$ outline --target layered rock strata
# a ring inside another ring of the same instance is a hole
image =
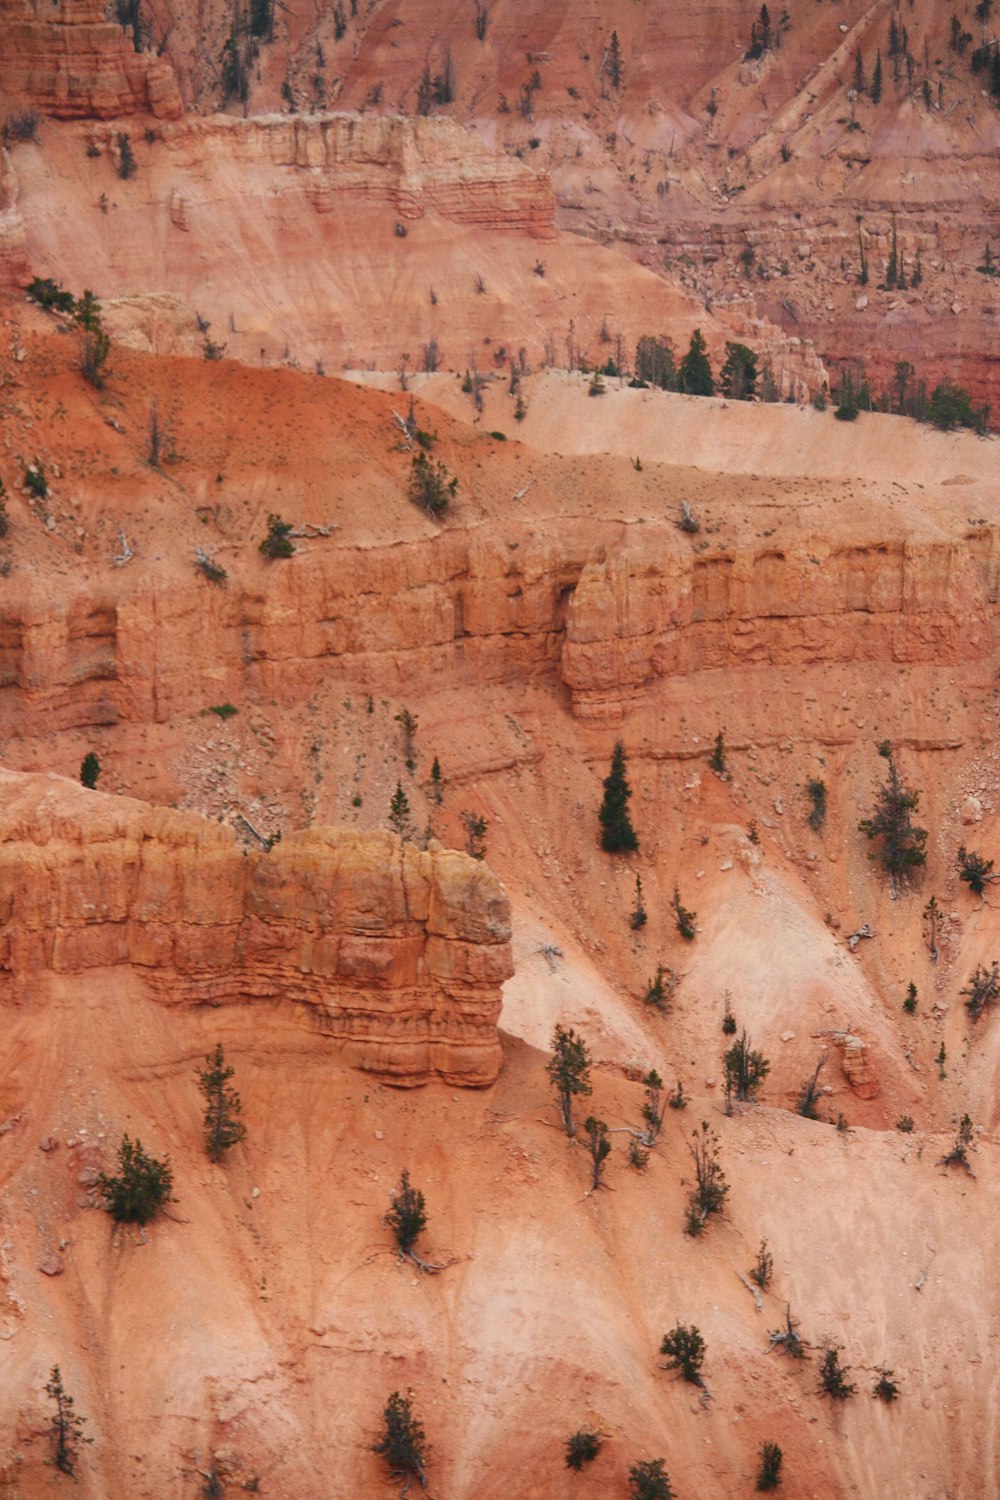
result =
[[[503,981],[512,975],[509,902],[487,866],[434,843],[425,852],[391,834],[318,829],[291,834],[268,851],[240,849],[230,831],[190,815],[86,791],[60,777],[0,772],[0,1001],[29,1004],[48,972],[70,975],[127,964],[142,974],[160,1003],[176,1006],[268,1001],[309,1007],[317,1028],[336,1042],[344,1061],[403,1086],[440,1078],[453,1085],[482,1086],[495,1080],[501,1061],[496,1029]]]

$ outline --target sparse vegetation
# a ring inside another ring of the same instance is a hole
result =
[[[413,457],[408,485],[408,498],[427,515],[438,518],[447,511],[458,490],[458,478],[450,474],[443,461],[433,462],[422,449]]]
[[[391,1196],[390,1207],[383,1220],[392,1231],[400,1256],[410,1256],[418,1237],[425,1231],[428,1221],[424,1194],[410,1183],[408,1170],[403,1169],[398,1187]]]
[[[654,1146],[662,1130],[666,1106],[662,1098],[663,1080],[654,1068],[643,1079],[645,1096],[641,1114],[646,1125],[641,1134],[641,1145],[646,1146]]]
[[[584,1123],[585,1145],[592,1162],[592,1189],[597,1190],[602,1184],[602,1176],[606,1160],[611,1151],[611,1144],[608,1138],[608,1128],[606,1123],[590,1115]]]
[[[645,925],[648,919],[648,915],[642,901],[642,884],[640,875],[635,876],[635,903],[630,918],[630,926],[632,930],[639,930]]]
[[[701,1370],[705,1354],[705,1341],[695,1325],[684,1325],[678,1321],[673,1330],[663,1336],[659,1353],[666,1358],[665,1368],[679,1371],[685,1381],[700,1387],[704,1386]]]
[[[924,848],[929,832],[915,825],[911,816],[919,807],[919,793],[906,786],[898,772],[888,740],[879,745],[879,753],[888,763],[887,780],[877,793],[875,806],[870,817],[861,820],[859,827],[868,839],[876,842],[877,846],[871,857],[878,860],[889,877],[894,896],[900,884],[907,882],[926,861]]]
[[[579,1430],[571,1435],[566,1444],[565,1466],[579,1472],[584,1465],[591,1462],[597,1457],[602,1444],[599,1432],[589,1428]]]
[[[239,711],[233,704],[226,702],[221,704],[210,706],[208,711],[224,721],[237,715]]]
[[[413,835],[410,804],[401,783],[397,781],[396,788],[391,798],[388,819],[390,827],[402,840],[411,839]]]
[[[412,772],[415,767],[415,737],[418,726],[418,718],[405,707],[395,715],[395,722],[400,725],[403,738],[403,748],[407,769]]]
[[[899,1384],[894,1378],[894,1372],[891,1368],[877,1367],[877,1379],[873,1387],[872,1393],[874,1397],[889,1404],[898,1399],[899,1391]]]
[[[674,914],[676,928],[680,936],[687,941],[693,941],[696,935],[696,913],[684,907],[681,901],[679,890],[675,887],[670,905]]]
[[[773,1258],[768,1248],[767,1240],[763,1239],[759,1247],[753,1267],[749,1271],[750,1279],[762,1290],[766,1290],[770,1284],[773,1273]]]
[[[695,1184],[689,1195],[684,1232],[693,1237],[697,1236],[704,1230],[709,1216],[722,1212],[729,1190],[718,1157],[718,1139],[704,1120],[699,1130],[693,1132],[689,1148],[695,1170]]]
[[[841,1346],[830,1343],[824,1346],[820,1360],[819,1373],[819,1393],[840,1401],[846,1400],[857,1392],[857,1386],[848,1380],[849,1368],[841,1365],[840,1360]]]
[[[462,810],[460,818],[466,833],[466,851],[473,859],[482,860],[486,858],[486,834],[488,830],[488,820],[482,815],[470,810]]]
[[[783,1457],[783,1452],[779,1445],[772,1441],[766,1441],[761,1445],[760,1456],[760,1465],[755,1487],[758,1492],[769,1491],[778,1487],[781,1482],[781,1469]]]
[[[961,1118],[958,1125],[954,1143],[950,1151],[940,1159],[939,1165],[949,1166],[961,1166],[970,1176],[974,1176],[968,1157],[968,1153],[973,1137],[973,1128],[971,1118],[966,1112]]]
[[[754,1101],[761,1085],[770,1070],[770,1064],[761,1052],[751,1048],[748,1034],[745,1027],[739,1037],[726,1052],[723,1058],[727,1106],[727,1112],[731,1112],[731,1103],[734,1098],[739,1102]]]
[[[49,1431],[52,1439],[53,1449],[51,1462],[60,1472],[76,1478],[81,1443],[90,1443],[94,1440],[82,1434],[86,1419],[75,1412],[74,1398],[67,1393],[63,1384],[60,1368],[57,1364],[52,1368],[49,1380],[45,1387],[46,1393],[55,1404],[55,1411]]]
[[[134,176],[138,169],[132,147],[130,133],[123,131],[118,131],[115,137],[118,158],[117,165],[118,176],[123,180],[127,180]]]
[[[173,1177],[169,1157],[158,1160],[147,1153],[138,1139],[133,1140],[125,1133],[118,1151],[118,1174],[100,1173],[97,1180],[98,1187],[105,1200],[105,1208],[117,1222],[145,1225],[171,1200]]]
[[[818,1121],[822,1118],[819,1113],[817,1106],[822,1093],[819,1083],[819,1076],[825,1064],[826,1059],[825,1055],[820,1057],[812,1075],[803,1082],[796,1103],[796,1112],[808,1120]]]
[[[658,964],[654,978],[650,981],[646,991],[645,998],[646,1003],[661,1011],[668,1010],[669,1001],[676,987],[676,975],[662,964]]]
[[[993,874],[994,861],[985,857],[974,851],[968,851],[963,844],[956,854],[959,878],[969,886],[973,893],[983,896],[986,884],[998,878]]]
[[[576,1130],[572,1114],[572,1098],[589,1096],[592,1091],[590,1079],[590,1056],[584,1040],[571,1029],[565,1029],[557,1023],[552,1038],[552,1055],[545,1068],[556,1094],[560,1118],[568,1137],[573,1138]]]
[[[715,738],[713,750],[709,759],[709,768],[722,779],[727,777],[727,768],[725,755],[724,732],[721,728]]]
[[[994,959],[989,968],[983,965],[978,965],[965,987],[959,993],[965,997],[965,1008],[973,1021],[978,1021],[985,1010],[995,1004],[1000,997],[1000,964]]]
[[[80,773],[81,784],[88,789],[96,789],[97,782],[101,771],[101,766],[97,754],[93,751],[88,751],[81,764]]]
[[[640,1461],[629,1468],[629,1500],[674,1500],[674,1492],[665,1469],[665,1461],[661,1459]]]
[[[198,1081],[206,1102],[204,1118],[205,1144],[207,1154],[212,1162],[219,1162],[227,1151],[246,1137],[246,1126],[240,1118],[242,1107],[239,1095],[230,1085],[236,1069],[226,1064],[221,1041],[205,1060],[205,1067],[197,1071]]]
[[[614,747],[609,775],[604,780],[604,796],[598,815],[601,828],[601,848],[607,852],[617,852],[630,853],[638,850],[639,842],[630,818],[627,805],[632,793],[627,777],[627,764],[625,751],[622,742],[618,740]]]
[[[786,1303],[786,1314],[784,1326],[776,1330],[769,1331],[768,1337],[772,1348],[777,1348],[796,1360],[805,1360],[808,1347],[799,1334],[799,1322],[790,1314],[790,1307]]]
[[[269,560],[287,559],[294,554],[295,548],[291,537],[292,525],[273,512],[268,518],[268,529],[266,537],[260,544],[259,549],[262,555]]]
[[[910,981],[908,985],[906,994],[902,1003],[902,1007],[905,1013],[912,1016],[916,1011],[917,1005],[917,988],[914,982]]]
[[[33,498],[43,500],[49,497],[50,489],[46,473],[40,459],[36,457],[32,464],[26,466],[24,473],[24,481],[26,487]]]
[[[806,784],[806,791],[810,801],[810,810],[806,820],[808,825],[814,832],[819,833],[824,825],[827,811],[827,790],[825,782],[821,779],[811,777]]]
[[[404,1481],[404,1494],[414,1478],[425,1489],[428,1448],[424,1426],[414,1414],[412,1392],[405,1396],[396,1390],[390,1396],[383,1411],[381,1434],[372,1445],[372,1451],[382,1457],[393,1480]]]

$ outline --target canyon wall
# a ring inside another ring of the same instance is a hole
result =
[[[189,815],[86,791],[56,776],[0,774],[0,999],[14,1005],[33,1003],[46,975],[84,974],[127,964],[146,975],[152,993],[166,1006],[197,1006],[261,1001],[307,1007],[317,1031],[334,1041],[341,1059],[396,1084],[415,1085],[436,1077],[457,1085],[483,1086],[495,1080],[501,1061],[496,1029],[503,981],[511,975],[509,903],[486,865],[432,843],[425,852],[391,834],[315,829],[293,833],[267,851],[239,849],[230,831]]]
[[[567,686],[578,716],[617,716],[656,679],[725,667],[865,662],[955,663],[987,656],[994,648],[1000,541],[994,526],[975,527],[966,541],[904,539],[892,525],[846,544],[835,541],[695,550],[672,523],[570,525],[551,519],[544,533],[512,531],[516,548],[456,528],[435,539],[372,548],[338,547],[272,570],[216,590],[193,574],[188,582],[122,575],[66,592],[55,607],[44,583],[12,588],[0,614],[0,715],[26,735],[129,722],[160,722],[203,709],[206,691],[234,702],[270,699],[284,708],[303,701],[334,674],[359,684],[378,679],[392,693],[430,689],[441,675],[472,686],[546,676]]]

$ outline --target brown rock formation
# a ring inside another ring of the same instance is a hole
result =
[[[116,119],[136,113],[149,113],[160,119],[176,119],[183,110],[173,70],[167,61],[151,53],[136,53],[130,32],[106,20],[101,0],[60,0],[53,15],[49,6],[31,6],[27,0],[2,0],[0,7],[0,92],[14,102],[37,108],[49,116],[62,119]]]
[[[426,853],[392,835],[315,829],[292,834],[267,852],[240,850],[229,832],[195,817],[102,797],[58,778],[0,773],[0,993],[9,1002],[19,1003],[44,973],[63,975],[128,964],[146,974],[155,996],[168,1005],[224,1004],[264,1000],[310,1006],[319,1030],[336,1041],[343,1060],[401,1085],[417,1085],[435,1076],[463,1086],[493,1082],[501,1063],[496,1031],[502,981],[511,976],[509,905],[488,867],[434,843]]]

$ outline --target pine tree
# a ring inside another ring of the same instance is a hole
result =
[[[681,392],[701,396],[712,396],[714,392],[714,383],[705,341],[700,329],[696,328],[692,334],[688,351],[681,361],[679,369],[679,384]]]
[[[872,81],[871,94],[872,103],[877,105],[880,102],[882,94],[882,67],[880,49],[877,54],[877,59]]]
[[[206,1152],[213,1162],[219,1162],[226,1150],[246,1138],[246,1125],[239,1119],[242,1109],[239,1094],[228,1085],[235,1072],[234,1068],[225,1064],[221,1041],[205,1060],[206,1066],[198,1071],[199,1083],[206,1100],[204,1123]]]
[[[852,85],[853,90],[859,95],[865,91],[865,77],[862,57],[860,49],[856,49],[855,61]]]
[[[587,1097],[593,1092],[590,1080],[590,1057],[584,1040],[571,1029],[567,1030],[557,1023],[553,1034],[552,1045],[553,1054],[546,1066],[546,1070],[557,1096],[559,1113],[567,1136],[571,1138],[575,1135],[576,1128],[572,1115],[572,1101],[574,1096]]]
[[[411,811],[409,801],[399,781],[391,800],[388,820],[391,828],[401,839],[412,838]]]
[[[617,31],[613,31],[611,37],[608,53],[607,65],[609,78],[613,88],[617,91],[621,88],[623,77],[623,65],[621,48]]]
[[[391,1394],[384,1409],[381,1435],[372,1446],[372,1451],[383,1458],[392,1478],[405,1481],[405,1489],[415,1477],[422,1488],[426,1487],[427,1444],[424,1427],[413,1412],[412,1394],[403,1395],[397,1391]]]
[[[756,396],[758,375],[756,354],[747,346],[741,343],[727,342],[725,348],[725,359],[720,372],[720,388],[722,395],[730,399],[750,401]]]
[[[705,1353],[705,1341],[697,1327],[684,1325],[678,1322],[670,1333],[664,1335],[659,1352],[668,1358],[665,1368],[679,1370],[686,1381],[700,1387],[705,1384],[700,1372]]]
[[[390,1208],[385,1215],[385,1222],[392,1229],[400,1255],[409,1255],[417,1239],[427,1226],[426,1204],[424,1194],[410,1184],[408,1171],[404,1169],[401,1174],[399,1188],[391,1196]]]
[[[614,746],[609,776],[604,781],[604,797],[598,814],[601,827],[601,847],[607,852],[636,852],[640,846],[628,812],[627,804],[632,795],[627,778],[626,756],[622,742],[618,741]]]
[[[751,1048],[748,1033],[744,1027],[740,1036],[724,1055],[727,1107],[733,1097],[742,1102],[751,1101],[755,1099],[760,1086],[770,1069],[769,1062],[762,1053]]]
[[[119,1222],[145,1225],[171,1198],[173,1176],[168,1157],[161,1161],[147,1155],[138,1139],[133,1141],[125,1134],[119,1148],[119,1174],[98,1174],[98,1187],[105,1199],[105,1208]]]
[[[74,1398],[67,1394],[63,1385],[59,1365],[52,1367],[49,1381],[45,1387],[46,1394],[55,1402],[56,1408],[50,1430],[54,1445],[52,1462],[63,1473],[75,1478],[81,1443],[91,1443],[93,1439],[83,1436],[82,1429],[87,1420],[74,1412]]]
[[[591,1116],[586,1119],[584,1126],[586,1137],[586,1148],[592,1160],[592,1189],[597,1190],[601,1185],[601,1180],[605,1162],[611,1151],[611,1144],[608,1138],[608,1128],[605,1122]]]
[[[89,751],[84,758],[81,765],[80,776],[81,784],[88,789],[95,789],[101,768],[99,759],[95,752]]]
[[[929,831],[914,825],[911,814],[918,810],[919,793],[905,786],[895,764],[889,742],[885,740],[879,748],[879,754],[888,761],[888,776],[885,785],[879,790],[872,815],[860,822],[859,827],[869,840],[878,840],[879,847],[872,857],[878,859],[889,876],[891,887],[894,895],[899,884],[907,881],[926,861],[924,847]]]
[[[641,1461],[631,1466],[629,1472],[629,1500],[673,1500],[675,1493],[670,1483],[663,1459]]]

